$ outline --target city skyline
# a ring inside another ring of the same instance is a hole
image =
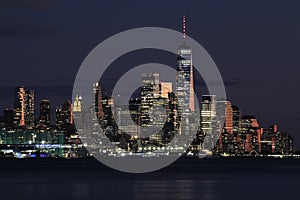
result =
[[[238,132],[243,129],[240,129],[240,124],[245,123],[250,123],[252,127],[256,128],[258,135],[260,135],[258,139],[255,139],[260,141],[261,134],[265,131],[272,130],[275,134],[278,130],[278,124],[271,125],[269,129],[265,129],[259,126],[259,118],[257,118],[252,115],[242,115],[242,113],[238,107],[229,101],[217,100],[215,95],[202,95],[201,102],[200,114],[202,118],[207,117],[216,116],[217,108],[217,103],[225,103],[226,107],[225,118],[226,118],[223,129],[225,129],[227,134],[231,134],[234,132]],[[81,102],[82,98],[81,95],[77,95],[73,102],[67,100],[60,106],[55,109],[56,113],[55,124],[51,124],[50,118],[52,118],[50,112],[51,105],[50,100],[44,99],[40,101],[39,117],[35,118],[33,126],[30,120],[28,124],[27,123],[27,128],[32,129],[35,127],[39,130],[40,128],[44,129],[46,125],[49,128],[53,125],[57,126],[60,130],[60,124],[68,123],[73,125],[73,112],[83,112],[83,106]],[[94,94],[96,99],[101,99],[101,106],[97,103],[94,104],[100,111],[97,117],[104,119],[103,109],[102,105],[106,97],[101,95],[102,91],[99,83],[94,84],[94,88],[97,88]],[[23,119],[18,117],[18,121],[20,121],[20,127],[26,125],[24,119],[34,113],[23,110],[23,114],[18,114],[19,110],[17,106],[13,114],[12,120],[12,124],[16,124],[15,120],[15,116],[23,116]],[[159,96],[164,94],[163,90],[168,90],[168,93],[172,93],[168,87],[166,88],[161,87],[161,82],[169,86],[172,84],[170,83],[160,81],[158,78],[155,82],[159,83],[159,88],[156,92],[156,97],[153,94],[152,98],[159,98]],[[34,90],[26,90],[24,86],[15,88],[16,97],[20,97],[20,90],[24,95],[29,93],[34,97]],[[222,149],[224,144],[220,143],[221,139],[224,133],[223,131],[219,136],[217,143],[212,145],[216,145],[218,149]],[[147,76],[151,77],[153,74],[141,74],[142,79]],[[245,144],[245,148],[249,148],[251,153],[251,147]],[[206,110],[207,108],[213,108],[212,109],[212,113],[210,109],[208,113]],[[159,78],[159,74],[154,73],[155,77]],[[16,101],[24,101],[22,99],[16,98]],[[202,119],[200,124],[207,123]],[[205,106],[206,102],[212,105],[209,106]],[[247,134],[248,129],[245,129],[245,134]],[[149,83],[147,82],[143,82],[144,85]],[[211,132],[214,128],[209,128]],[[156,86],[152,89],[155,91]],[[29,103],[34,104],[34,101]],[[203,126],[199,124],[200,128]],[[6,109],[2,112],[5,113]],[[240,118],[236,118],[237,115]],[[263,147],[259,147],[260,150]],[[210,126],[204,126],[207,127],[212,127]],[[26,98],[23,99],[26,101]],[[149,87],[147,90],[149,91]],[[129,100],[131,101],[135,99]],[[110,107],[107,109],[111,109]],[[246,120],[250,120],[249,122]],[[22,125],[22,121],[24,124]],[[214,105],[213,107],[210,106]],[[24,105],[26,107],[25,103]]]
[[[2,45],[4,50],[1,55],[2,71],[0,91],[0,109],[11,108],[11,102],[13,98],[13,90],[9,89],[17,85],[26,85],[28,89],[35,88],[37,103],[42,98],[55,97],[51,101],[54,108],[71,97],[72,84],[77,71],[83,59],[92,48],[109,36],[130,28],[146,26],[160,26],[182,31],[181,18],[185,13],[189,21],[188,35],[194,38],[204,46],[218,65],[226,85],[228,99],[240,105],[246,113],[251,113],[261,117],[261,124],[265,126],[274,122],[280,121],[283,129],[294,134],[296,143],[300,144],[300,138],[297,125],[299,121],[297,104],[299,79],[299,64],[298,53],[300,44],[298,38],[299,28],[297,19],[299,18],[298,1],[287,4],[276,2],[252,2],[242,3],[237,1],[227,2],[190,2],[188,7],[181,7],[181,2],[175,1],[172,5],[165,2],[160,2],[160,8],[149,2],[145,3],[139,2],[126,3],[120,2],[125,9],[117,9],[119,15],[113,15],[115,6],[110,2],[99,2],[93,1],[88,4],[81,2],[73,2],[71,9],[65,0],[53,4],[57,6],[41,7],[34,4],[27,7],[19,7],[12,3],[9,7],[2,7],[4,17],[0,32]],[[148,59],[138,53],[137,57],[132,56],[113,66],[121,71],[127,67],[138,65]],[[162,60],[173,65],[173,58],[157,55],[149,61]],[[297,108],[287,110],[282,105],[282,99],[286,99]],[[127,14],[129,13],[139,13],[138,19]],[[104,6],[110,9],[98,12],[97,8],[101,8]],[[81,9],[87,9],[92,11],[87,13],[80,12]],[[167,17],[165,14],[165,10],[173,10]],[[195,88],[199,87],[199,79],[196,79]],[[99,19],[108,18],[102,21],[100,26]],[[151,10],[157,10],[154,16]],[[217,5],[221,7],[216,10]]]
[[[39,106],[39,117],[35,119],[35,95],[34,90],[25,90],[24,86],[15,87],[13,109],[5,109],[1,119],[2,135],[1,144],[13,144],[17,145],[47,143],[53,146],[53,139],[57,137],[63,147],[67,140],[71,141],[75,139],[77,145],[88,141],[93,143],[84,143],[89,150],[97,154],[114,155],[123,153],[127,150],[132,153],[145,153],[151,149],[150,153],[165,153],[165,147],[175,149],[174,153],[179,149],[188,147],[186,154],[201,155],[204,150],[206,155],[250,156],[275,154],[284,155],[293,155],[295,151],[294,140],[290,134],[278,131],[277,124],[272,125],[268,129],[260,127],[258,119],[252,115],[242,115],[241,110],[227,99],[219,98],[214,94],[201,94],[200,108],[195,107],[195,97],[200,95],[195,90],[192,50],[186,39],[187,20],[184,14],[182,21],[182,43],[178,48],[176,61],[176,83],[161,81],[159,72],[141,73],[140,97],[128,100],[128,105],[118,104],[119,99],[114,99],[107,94],[102,95],[102,85],[101,80],[93,84],[93,100],[91,107],[85,108],[81,94],[73,95],[73,101],[67,100],[55,109],[55,125],[51,125],[51,104],[49,99],[41,99]],[[23,136],[20,129],[37,131]],[[113,143],[118,144],[115,148],[103,141],[108,139]],[[60,147],[58,152],[63,156],[65,149]],[[48,132],[52,135],[40,135],[44,132]],[[67,154],[74,154],[70,148]],[[103,144],[96,149],[96,144]],[[175,86],[174,93],[171,85]],[[169,153],[174,150],[168,149]],[[170,147],[166,146],[172,143]]]
[[[186,95],[183,96],[191,96],[189,99],[189,106],[191,110],[193,110],[193,106],[191,102],[193,98],[191,94],[193,94],[194,86],[193,81],[191,81],[188,89],[189,90],[189,94],[188,95],[186,91],[182,92]],[[22,118],[21,119],[20,124],[29,123],[33,124],[32,116],[26,119],[25,120],[24,116],[18,116]],[[187,77],[184,78],[192,80],[194,79],[193,74],[192,68],[189,69],[191,70],[187,70],[187,71],[183,73],[186,73]],[[182,27],[183,37],[185,40],[186,32],[186,20],[184,15]],[[32,110],[30,111],[30,106],[33,109],[35,105],[27,103],[26,105],[30,105],[28,108],[28,106],[25,106],[25,104],[19,108],[24,109],[28,112],[32,112]],[[179,48],[179,54],[182,49],[182,52],[187,52],[190,50],[188,46],[184,43],[181,50]],[[184,54],[179,55],[183,57],[187,56],[184,60],[185,62],[190,59],[188,57],[192,57],[191,53],[190,52],[190,56],[188,54],[184,55]],[[18,97],[21,98],[25,98],[26,96],[30,96],[30,94],[26,94],[26,91],[23,96],[25,97]],[[198,80],[196,76],[196,80],[195,85],[199,84],[199,78]],[[180,64],[180,59],[176,61],[179,62],[179,66]],[[176,90],[178,90],[178,88],[180,87],[176,86]],[[262,118],[262,121],[265,121],[265,118]],[[226,80],[225,79],[225,84],[227,84]],[[295,134],[296,137],[294,138],[297,138],[297,134]],[[180,102],[180,98],[179,96],[179,100]],[[21,114],[24,112],[20,112]],[[189,60],[193,61],[192,60],[192,59]],[[15,106],[16,105],[12,106],[15,107]]]

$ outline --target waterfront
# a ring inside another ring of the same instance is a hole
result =
[[[55,198],[60,199],[174,199],[270,199],[292,198],[295,199],[299,193],[298,186],[300,182],[300,159],[277,159],[243,158],[209,159],[182,158],[171,165],[161,170],[155,172],[142,174],[131,174],[119,172],[104,166],[93,158],[89,159],[76,159],[72,160],[56,159],[10,159],[0,160],[0,192],[3,197],[13,199],[51,199]]]

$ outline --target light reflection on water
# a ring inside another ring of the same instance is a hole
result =
[[[227,174],[226,176],[215,175],[210,178],[202,178],[193,176],[173,174],[172,177],[163,173],[154,177],[150,175],[143,178],[131,178],[131,175],[125,178],[108,174],[97,176],[91,176],[87,177],[83,176],[78,177],[74,174],[59,176],[50,174],[46,175],[22,174],[10,179],[6,177],[0,178],[0,189],[1,199],[41,199],[45,200],[62,199],[103,199],[107,200],[111,199],[150,200],[158,200],[173,199],[186,200],[191,199],[208,200],[241,199],[245,200],[262,199],[299,199],[299,190],[300,174],[294,174],[284,173],[275,175],[271,174],[265,175],[262,173],[256,176],[243,173],[236,175]]]
[[[6,185],[1,187],[0,192],[6,196],[17,195],[17,197],[24,199],[34,199],[39,198],[48,200],[59,199],[133,199],[154,200],[177,199],[182,200],[191,199],[210,200],[215,199],[215,181],[209,180],[198,181],[194,180],[137,180],[101,181],[97,180],[93,181],[89,180],[88,181],[84,180],[80,181],[76,180],[72,181],[60,180],[32,179],[28,179],[20,178],[19,180],[15,180]]]
[[[199,181],[191,180],[158,180],[156,181],[135,181],[133,187],[134,195],[134,199],[177,199],[181,200],[189,199],[193,199],[197,198],[198,199],[209,200],[214,199],[214,181],[210,180]]]
[[[233,180],[117,180],[80,180],[56,180],[26,179],[21,180],[14,180],[6,184],[1,183],[0,194],[5,197],[15,197],[13,199],[43,199],[47,200],[60,199],[103,199],[107,200],[111,199],[156,200],[177,199],[181,200],[196,199],[202,200],[231,199],[238,199],[242,196],[243,200],[252,199],[281,199],[281,196],[287,198],[298,199],[298,182],[292,183],[289,179],[275,180],[249,180],[245,179],[232,181]]]

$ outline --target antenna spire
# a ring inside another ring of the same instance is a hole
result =
[[[187,38],[186,37],[186,18],[184,14],[183,19],[183,39]]]

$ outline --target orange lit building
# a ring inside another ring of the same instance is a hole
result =
[[[257,118],[253,117],[255,116],[249,115],[251,116],[243,116],[240,121],[239,128],[239,150],[244,153],[259,152],[260,150],[260,138],[261,132],[259,128],[259,124]]]
[[[24,86],[20,86],[15,89],[14,112],[13,123],[14,127],[16,127],[25,126],[30,129],[34,127],[34,91],[32,90],[25,90]]]
[[[160,94],[161,92],[160,96],[163,98],[168,98],[168,93],[171,93],[172,91],[172,82],[161,82],[160,85]]]

